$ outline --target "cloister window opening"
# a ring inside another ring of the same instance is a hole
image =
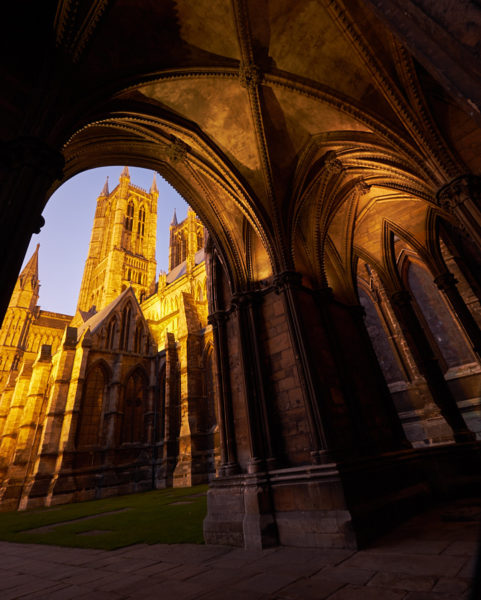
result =
[[[73,277],[77,260],[81,257],[77,286],[70,285],[65,274],[56,291],[57,301],[63,291],[75,290],[70,314],[55,305],[52,310],[39,294],[39,280],[44,292],[50,286],[42,275],[49,266],[42,261],[42,250],[50,241],[42,239],[34,261],[25,273],[32,301],[26,327],[23,312],[11,311],[8,316],[9,332],[1,332],[0,340],[26,342],[17,355],[1,356],[0,383],[5,382],[12,366],[22,371],[25,349],[33,359],[44,345],[51,347],[41,355],[46,369],[61,364],[67,414],[73,414],[71,435],[75,443],[71,466],[86,487],[100,481],[84,474],[84,470],[101,468],[107,449],[112,464],[149,464],[150,486],[166,486],[163,477],[183,479],[184,473],[176,467],[181,446],[179,440],[186,416],[183,403],[195,408],[195,414],[189,415],[193,437],[202,436],[202,452],[197,461],[204,473],[204,479],[213,477],[220,454],[213,372],[213,335],[207,321],[208,308],[203,226],[200,220],[177,195],[165,200],[152,172],[146,171],[150,183],[140,186],[128,169],[123,169],[119,185],[110,190],[107,182],[93,193],[92,212],[84,206],[84,214],[70,216],[77,224],[54,252],[53,270],[59,272],[57,261],[62,261],[73,243],[80,248],[67,261],[67,273]],[[183,331],[187,329],[198,341],[181,351]],[[75,242],[83,221],[87,223],[83,257],[80,243]],[[60,201],[65,203],[76,196],[71,191]],[[44,389],[39,395],[53,393],[54,387]],[[169,457],[157,451],[164,444]],[[160,360],[165,366],[161,373],[156,370]],[[76,355],[64,361],[64,352]],[[57,201],[53,196],[45,211]],[[165,205],[169,202],[175,206],[167,211]],[[181,379],[188,376],[188,389]],[[90,194],[81,190],[82,200]],[[165,245],[160,251],[156,239]],[[192,404],[190,395],[200,400]],[[45,334],[40,327],[51,328]],[[51,399],[45,396],[46,406]]]

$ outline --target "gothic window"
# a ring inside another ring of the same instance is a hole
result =
[[[388,384],[404,380],[404,377],[398,364],[392,347],[380,316],[370,295],[359,285],[358,290],[360,303],[365,310],[365,324],[381,369]]]
[[[134,344],[134,352],[139,353],[141,353],[142,349],[142,340],[144,332],[143,326],[141,322],[140,321],[137,325],[135,333]]]
[[[107,329],[106,345],[106,349],[114,349],[115,342],[115,338],[117,327],[117,320],[114,316],[110,322]]]
[[[462,333],[451,313],[446,303],[427,270],[413,261],[409,261],[407,276],[407,284],[412,293],[420,320],[425,324],[427,333],[441,361],[448,368],[472,362],[474,358]]]
[[[125,387],[124,406],[121,436],[121,442],[125,442],[129,443],[145,441],[144,419],[147,399],[147,378],[140,369],[137,369],[129,378]]]
[[[138,227],[137,232],[140,237],[144,237],[145,223],[145,210],[143,206],[141,206],[139,210],[138,225]]]
[[[121,350],[128,350],[129,342],[130,325],[131,315],[131,309],[130,304],[123,309],[122,314],[121,327],[120,342],[119,346]]]
[[[134,206],[132,201],[131,200],[128,204],[127,210],[127,214],[125,222],[125,227],[127,231],[132,231],[133,224],[134,210]]]
[[[79,416],[77,432],[77,448],[81,448],[99,445],[100,441],[100,429],[106,385],[106,379],[103,371],[99,364],[89,372],[85,382]]]

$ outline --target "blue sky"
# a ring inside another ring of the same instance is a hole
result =
[[[33,234],[24,264],[34,251],[37,243],[40,243],[39,256],[39,278],[41,283],[39,305],[45,310],[73,315],[75,311],[85,262],[87,254],[97,197],[100,193],[108,175],[110,191],[117,185],[123,166],[114,166],[95,169],[79,174],[62,185],[52,196],[43,213],[46,223],[39,234]],[[163,179],[157,174],[157,184],[159,191],[156,260],[157,258],[157,275],[161,269],[168,270],[169,225],[175,208],[179,222],[187,216],[187,205],[180,195]],[[149,191],[153,178],[153,172],[145,169],[129,167],[131,182]]]

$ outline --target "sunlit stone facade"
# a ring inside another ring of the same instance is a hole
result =
[[[74,317],[49,312],[39,309],[39,247],[19,276],[0,335],[1,394],[0,399],[0,510],[15,509],[149,489],[168,485],[183,486],[206,481],[214,475],[218,441],[215,410],[211,327],[207,323],[207,296],[203,225],[190,208],[186,220],[179,224],[175,216],[170,227],[170,269],[156,281],[155,243],[158,193],[155,178],[149,193],[132,184],[126,166],[114,191],[109,192],[107,182],[98,199],[77,310]]]

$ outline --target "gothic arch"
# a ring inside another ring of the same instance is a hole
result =
[[[149,380],[144,368],[139,365],[132,369],[126,377],[124,383],[123,388],[122,419],[120,437],[121,443],[145,443],[147,434],[145,419],[145,414],[148,409],[147,405],[148,399],[148,384]]]
[[[105,361],[99,360],[92,364],[87,371],[83,385],[82,396],[79,409],[76,438],[76,445],[77,449],[81,449],[99,446],[102,442],[102,428],[104,407],[107,401],[108,385],[111,379],[111,371]]]

